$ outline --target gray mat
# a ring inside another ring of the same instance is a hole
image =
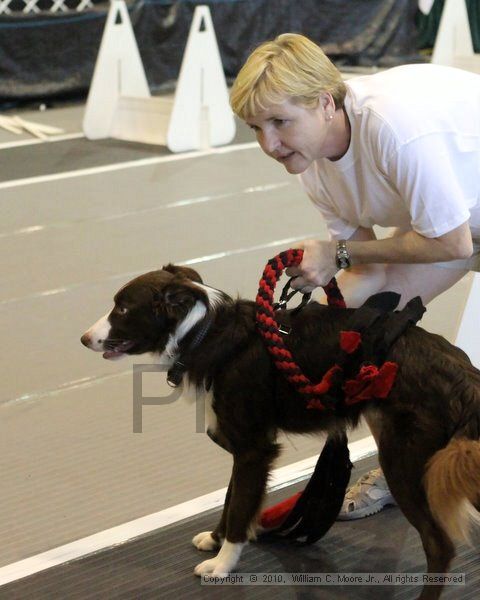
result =
[[[218,517],[217,510],[165,528],[124,544],[48,570],[0,588],[0,598],[11,600],[49,600],[56,598],[73,600],[102,599],[122,600],[170,598],[224,598],[226,594],[235,599],[249,598],[304,599],[320,599],[410,600],[417,597],[420,587],[412,585],[392,586],[290,586],[268,585],[204,586],[193,574],[194,565],[213,554],[197,551],[190,543],[196,533],[213,528]],[[425,570],[424,556],[419,537],[397,508],[389,508],[370,518],[349,522],[337,522],[324,538],[312,546],[304,546],[283,541],[260,541],[245,548],[238,570],[239,573],[419,573]],[[480,586],[480,573],[478,555],[475,550],[461,547],[451,571],[467,573],[465,587],[446,587],[442,599],[477,599]],[[358,463],[353,475],[354,479],[376,465],[376,459],[372,458]],[[270,501],[277,501],[304,487],[299,485],[271,494]]]
[[[144,144],[112,139],[106,139],[91,141],[83,138],[9,148],[7,153],[3,153],[2,163],[0,167],[0,181],[8,181],[39,176],[66,172],[155,157],[168,156],[172,154],[165,146]],[[243,124],[237,121],[237,132],[232,144],[249,143],[255,141],[254,134]]]

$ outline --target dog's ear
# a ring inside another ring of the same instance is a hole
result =
[[[187,267],[181,266],[177,266],[170,263],[162,268],[163,270],[171,273],[175,275],[178,275],[199,283],[203,283],[203,282],[199,274],[193,269]]]
[[[208,298],[205,292],[200,288],[181,279],[173,282],[165,286],[161,291],[154,294],[153,306],[156,313],[164,312],[170,318],[177,320],[183,319],[187,314],[195,305],[198,300],[202,301],[208,307]]]

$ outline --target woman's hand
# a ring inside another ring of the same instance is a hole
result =
[[[307,241],[295,244],[295,248],[304,249],[304,255],[301,264],[297,267],[291,267],[286,270],[286,274],[290,277],[294,277],[291,283],[291,287],[305,293],[311,292],[314,288],[327,285],[338,271],[335,260],[336,256],[336,241],[308,240]]]

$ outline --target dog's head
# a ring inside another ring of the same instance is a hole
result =
[[[191,268],[168,265],[160,270],[149,272],[134,279],[122,287],[114,297],[114,307],[109,313],[100,319],[82,335],[81,342],[90,349],[103,353],[104,358],[112,360],[120,358],[127,354],[162,353],[166,350],[169,354],[173,352],[181,338],[205,316],[215,303],[219,292],[203,285],[200,276]]]

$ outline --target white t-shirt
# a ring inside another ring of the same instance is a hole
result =
[[[374,225],[412,229],[426,237],[437,237],[452,230],[469,219],[473,238],[480,238],[480,75],[447,67],[421,64],[397,67],[374,75],[358,77],[346,82],[348,90],[344,105],[351,125],[351,140],[347,153],[337,161],[322,159],[313,162],[299,178],[311,199],[321,212],[333,239],[348,239],[359,226],[369,228]]]

